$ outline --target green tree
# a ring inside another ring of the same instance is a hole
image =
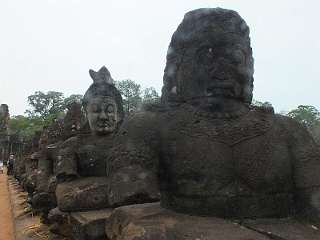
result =
[[[31,107],[31,109],[26,110],[26,113],[31,117],[35,116],[39,116],[45,119],[50,115],[54,115],[64,111],[64,98],[63,93],[59,92],[51,91],[47,91],[49,92],[45,93],[41,91],[37,91],[32,95],[28,96],[28,102]]]
[[[318,110],[313,106],[305,105],[299,105],[298,108],[291,111],[287,114],[290,117],[296,120],[302,124],[310,130],[317,124],[319,123],[320,119],[320,114]]]
[[[75,102],[80,103],[82,102],[83,96],[84,95],[78,94],[73,94],[68,97],[64,99],[63,104],[63,108],[66,109],[67,109],[67,107],[71,104]]]
[[[116,86],[120,92],[123,98],[123,104],[124,110],[127,114],[128,113],[138,110],[140,106],[142,101],[141,94],[141,88],[140,84],[135,83],[133,80],[127,79],[125,80],[117,81],[115,85],[117,85]]]
[[[253,106],[262,107],[272,107],[272,104],[269,102],[268,101],[264,102],[262,102],[254,99],[252,100],[252,104]]]
[[[24,139],[28,139],[30,140],[37,131],[41,131],[46,123],[46,121],[42,118],[38,116],[29,117],[20,115],[16,116],[12,116],[9,121],[9,134],[12,135],[16,135]]]
[[[33,95],[28,96],[28,102],[31,107],[31,109],[26,110],[26,112],[30,118],[38,116],[45,120],[46,122],[50,122],[54,119],[65,113],[69,105],[73,102],[79,102],[81,103],[83,96],[79,94],[73,94],[65,98],[63,93],[54,91],[49,91],[46,93],[40,91],[36,91]]]
[[[295,109],[291,111],[286,115],[296,120],[306,127],[310,133],[314,138],[315,141],[319,144],[320,144],[320,112],[314,106],[306,105],[301,105],[296,109]]]
[[[143,92],[143,102],[144,104],[149,103],[155,103],[160,101],[160,99],[159,95],[155,89],[154,87],[147,87],[149,88],[145,88]]]

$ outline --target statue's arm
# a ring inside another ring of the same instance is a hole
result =
[[[46,150],[42,150],[44,151],[41,151],[40,156],[38,162],[38,167],[37,182],[36,191],[38,192],[42,192],[47,191],[47,184],[49,180],[51,172],[49,159],[47,157]]]
[[[320,147],[316,144],[314,140],[307,130],[307,129],[298,123],[290,119],[288,128],[290,135],[289,143],[293,158],[292,167],[293,165],[293,180],[295,184],[295,191],[296,189],[295,200],[296,207],[299,215],[315,223],[320,224]]]
[[[118,133],[111,151],[107,166],[109,166],[107,170],[110,179],[109,202],[112,206],[150,202],[159,200],[158,176],[157,175],[158,170],[159,146],[158,127],[155,114],[151,113],[139,113],[124,122]]]
[[[78,138],[76,137],[72,137],[63,142],[59,148],[56,167],[56,176],[58,183],[61,182],[69,181],[78,177],[77,167],[76,152],[78,142]]]

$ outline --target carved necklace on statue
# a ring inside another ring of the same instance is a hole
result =
[[[273,120],[273,115],[262,111],[249,110],[251,108],[245,108],[244,110],[235,112],[232,114],[219,114],[212,112],[208,112],[204,110],[200,110],[190,106],[185,106],[180,110],[190,113],[183,116],[181,122],[179,119],[175,128],[176,130],[178,124],[180,133],[196,138],[205,136],[209,137],[210,140],[224,143],[230,146],[232,146],[246,139],[254,138],[254,137],[262,135],[267,132],[271,128]]]

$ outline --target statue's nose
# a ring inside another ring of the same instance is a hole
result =
[[[99,118],[102,119],[107,119],[108,117],[105,111],[101,111],[100,115],[99,113]]]

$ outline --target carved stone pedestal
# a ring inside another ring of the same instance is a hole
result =
[[[72,234],[74,239],[81,240],[99,240],[106,239],[105,230],[106,221],[111,216],[112,209],[103,209],[101,210],[81,212],[75,212],[70,214],[70,223],[72,226]]]
[[[53,223],[50,230],[54,233],[61,236],[67,237],[68,239],[83,240],[98,240],[107,239],[105,234],[105,230],[106,220],[111,216],[112,209],[107,209],[97,210],[78,212],[72,212],[68,213],[60,211],[56,208],[49,213],[50,219]]]
[[[161,208],[159,203],[152,203],[150,204],[144,204],[121,207],[114,210],[109,219],[106,225],[106,231],[107,239],[118,240],[188,240],[266,240],[274,239],[283,240],[313,240],[320,239],[320,231],[314,226],[306,224],[300,223],[292,219],[274,219],[248,220],[244,221],[238,220],[227,220],[219,218],[190,216],[191,215],[180,214]]]

